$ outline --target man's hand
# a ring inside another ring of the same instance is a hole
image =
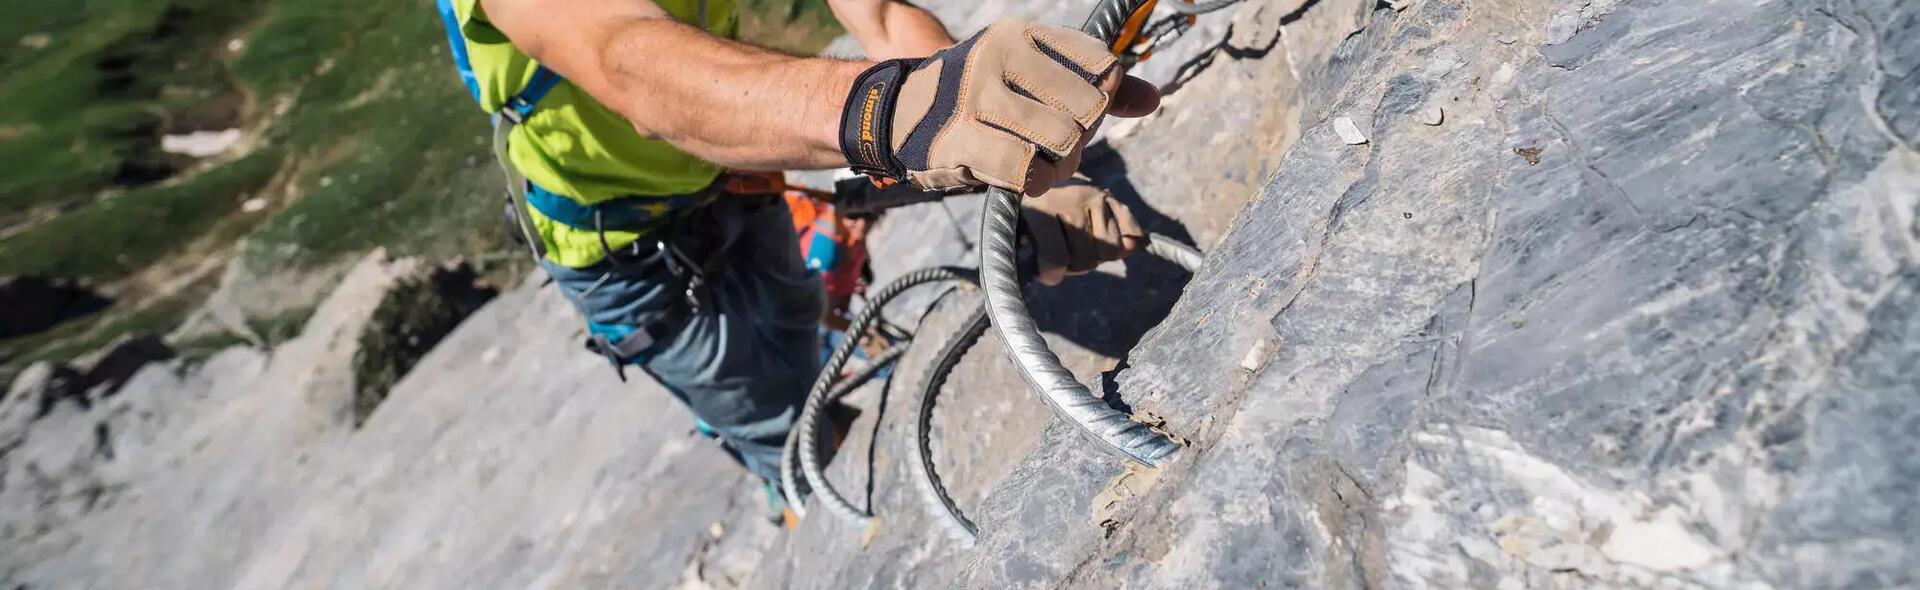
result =
[[[1046,285],[1058,285],[1068,274],[1084,274],[1102,262],[1121,259],[1137,249],[1145,235],[1126,206],[1114,200],[1106,190],[1086,184],[1069,184],[1054,188],[1040,197],[1024,200],[1023,219],[1035,246],[1039,265],[1038,281]]]
[[[1158,105],[1158,90],[1145,81],[1123,75],[1102,42],[1072,29],[1007,20],[996,23],[965,42],[923,60],[895,60],[875,66],[857,78],[841,119],[840,147],[857,170],[905,180],[927,190],[958,190],[988,185],[1036,196],[1077,170],[1087,138],[1105,114],[1134,118],[1149,113]]]
[[[828,0],[828,5],[836,18],[865,51],[869,59],[880,60],[923,57],[954,44],[954,40],[937,18],[925,10],[902,0]]]

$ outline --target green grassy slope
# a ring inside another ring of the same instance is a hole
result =
[[[90,199],[94,191],[116,185],[141,186],[166,178],[185,162],[162,155],[152,138],[164,127],[216,126],[236,120],[243,99],[218,56],[221,35],[251,18],[252,5],[221,0],[180,0],[174,3],[131,0],[95,0],[71,3],[24,0],[0,0],[0,39],[13,40],[0,50],[0,130],[0,160],[9,163],[8,174],[0,175],[0,223],[39,208],[69,206]]]
[[[487,146],[488,126],[454,75],[431,2],[264,0],[0,0],[0,115],[0,276],[28,273],[78,277],[109,285],[168,260],[221,254],[240,242],[248,267],[287,272],[333,264],[382,246],[399,255],[448,256],[509,251],[499,225],[498,176]],[[103,341],[126,329],[161,326],[191,309],[203,288],[146,301],[124,301],[103,317],[16,342],[0,342],[0,362],[11,363],[47,350],[76,348],[72,340]],[[744,36],[793,52],[815,51],[840,32],[821,0],[744,0]],[[161,135],[236,127],[246,130],[245,150],[202,161],[161,152]],[[244,212],[241,204],[258,197],[269,204],[263,211]]]
[[[465,177],[482,175],[484,118],[465,101],[447,66],[438,25],[425,3],[246,1],[239,0],[93,1],[55,10],[46,3],[0,0],[0,9],[29,18],[10,21],[6,33],[19,39],[38,34],[49,40],[44,48],[9,45],[0,97],[9,107],[0,118],[10,137],[0,142],[0,157],[19,172],[0,179],[0,221],[32,225],[0,240],[0,274],[39,273],[113,280],[142,267],[194,238],[238,238],[264,224],[267,249],[284,254],[275,264],[322,262],[376,245],[390,245],[406,253],[441,241],[420,235],[483,229],[489,217],[472,197],[482,185]],[[256,152],[180,177],[191,161],[158,153],[158,134],[250,124],[261,134]],[[272,215],[235,216],[240,203],[269,189],[301,196],[293,205]],[[23,216],[47,217],[49,207],[60,212],[50,221],[26,221]]]

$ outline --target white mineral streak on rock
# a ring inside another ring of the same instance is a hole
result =
[[[1617,525],[1601,547],[1602,553],[1615,561],[1640,565],[1658,571],[1673,571],[1700,567],[1714,559],[1717,553],[1708,543],[1687,529],[1677,508],[1669,506],[1658,511],[1647,520],[1637,520]]]
[[[1446,501],[1445,481],[1432,471],[1416,463],[1409,462],[1405,476],[1405,491],[1401,496],[1385,498],[1382,503],[1382,510],[1399,518],[1395,536],[1425,539],[1447,538],[1454,535],[1444,507],[1437,505]],[[1395,552],[1393,572],[1395,585],[1415,589],[1468,587],[1470,564],[1453,554],[1437,551],[1432,553],[1420,552]],[[1476,559],[1485,560],[1494,551],[1488,543],[1461,543],[1459,550]]]
[[[1343,116],[1335,119],[1333,123],[1334,131],[1341,141],[1349,145],[1359,145],[1368,143],[1368,139],[1351,119]]]
[[[1463,587],[1468,585],[1473,560],[1493,568],[1503,579],[1522,583],[1548,572],[1573,572],[1599,585],[1670,585],[1681,587],[1730,582],[1730,558],[1692,529],[1692,517],[1674,505],[1656,502],[1637,489],[1613,489],[1590,481],[1528,451],[1502,431],[1460,426],[1430,429],[1413,437],[1417,448],[1406,465],[1405,487],[1385,504],[1397,521],[1388,531],[1394,580],[1409,587]],[[1715,497],[1721,491],[1710,481],[1694,480],[1695,497]],[[1488,502],[1487,497],[1497,498],[1472,515],[1459,509],[1462,503]]]
[[[1240,366],[1247,371],[1257,371],[1264,362],[1270,348],[1269,340],[1265,339],[1261,339],[1252,346],[1242,360]]]

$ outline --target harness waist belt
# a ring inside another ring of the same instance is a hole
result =
[[[553,221],[577,229],[591,231],[599,229],[629,229],[644,226],[665,220],[673,212],[692,206],[704,192],[692,194],[625,197],[591,205],[583,204],[529,182],[526,195],[527,205]]]
[[[728,173],[720,175],[710,187],[691,193],[672,195],[622,197],[590,205],[583,204],[527,181],[526,199],[528,206],[555,222],[577,229],[591,231],[606,229],[629,230],[648,227],[668,220],[674,212],[681,211],[715,197],[722,192],[740,195],[777,194],[785,189],[784,183],[769,175],[749,173]]]

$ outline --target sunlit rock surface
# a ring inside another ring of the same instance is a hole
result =
[[[930,291],[891,314],[921,334],[891,381],[848,398],[864,411],[829,472],[840,488],[882,518],[857,528],[819,510],[791,534],[770,523],[760,486],[692,432],[691,418],[650,382],[620,383],[600,359],[579,351],[581,323],[556,292],[531,282],[490,301],[425,356],[357,430],[352,426],[352,357],[367,316],[403,268],[375,258],[352,270],[298,338],[269,351],[233,349],[197,365],[152,363],[91,409],[60,403],[45,417],[16,395],[0,401],[0,585],[12,588],[412,588],[575,587],[691,588],[1900,587],[1920,584],[1913,533],[1920,521],[1920,227],[1920,13],[1899,0],[1415,0],[1411,2],[1252,0],[1215,15],[1139,71],[1170,89],[1162,111],[1141,121],[1109,122],[1087,168],[1156,231],[1201,245],[1211,256],[1196,277],[1141,256],[1032,295],[1038,320],[1071,368],[1191,444],[1162,470],[1130,469],[1051,420],[988,335],[959,366],[936,408],[936,462],[983,536],[969,547],[943,535],[907,478],[909,424],[927,365],[979,297],[970,290]],[[883,279],[930,264],[973,264],[978,198],[892,212],[875,234],[875,271]],[[929,2],[963,35],[1005,14],[1077,25],[1087,2]],[[1344,117],[1367,143],[1344,142],[1334,124]]]

